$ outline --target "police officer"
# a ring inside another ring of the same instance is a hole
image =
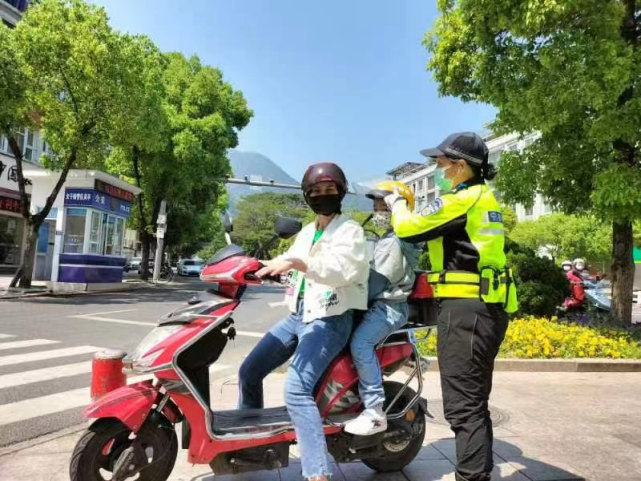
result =
[[[437,148],[420,151],[436,164],[435,181],[443,196],[429,204],[419,213],[412,213],[403,197],[395,193],[385,198],[392,211],[392,226],[398,237],[412,243],[427,241],[431,268],[428,279],[439,302],[438,329],[438,355],[445,415],[455,435],[457,456],[456,477],[457,481],[472,481],[489,480],[493,465],[492,447],[493,437],[488,402],[491,390],[494,361],[508,326],[508,314],[516,311],[518,307],[511,271],[506,266],[504,225],[500,206],[486,182],[494,177],[493,167],[488,163],[488,149],[483,140],[473,132],[451,134]]]

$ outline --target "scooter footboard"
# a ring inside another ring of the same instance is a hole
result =
[[[119,388],[104,395],[89,405],[82,413],[85,418],[115,418],[119,420],[135,433],[139,430],[154,404],[158,402],[160,393],[153,385],[151,379]],[[163,409],[163,413],[172,423],[176,422],[176,408],[166,403]]]

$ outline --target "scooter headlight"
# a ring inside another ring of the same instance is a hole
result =
[[[147,335],[130,354],[125,357],[123,361],[125,369],[137,373],[144,373],[149,371],[151,366],[163,351],[161,350],[145,355],[155,346],[159,344],[173,334],[183,328],[183,325],[169,325],[159,326],[150,331]]]

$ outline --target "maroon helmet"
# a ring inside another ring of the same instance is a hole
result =
[[[314,186],[315,185],[322,182],[334,182],[336,185],[341,196],[345,196],[348,189],[348,183],[345,175],[342,169],[336,164],[329,162],[322,162],[320,163],[312,164],[307,169],[302,180],[301,187],[306,197]]]

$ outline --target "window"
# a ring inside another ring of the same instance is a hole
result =
[[[28,130],[27,129],[25,139],[26,141],[23,153],[25,159],[31,161],[35,161],[35,150],[34,133]]]
[[[35,141],[35,137],[34,133],[26,129],[16,133],[16,139],[21,150],[23,155],[24,159],[30,161],[34,161],[36,156]]]
[[[525,216],[532,216],[533,214],[533,206],[529,207],[526,207],[525,210]]]
[[[419,212],[422,210],[424,202],[425,196],[420,196],[416,198],[415,208],[415,212]]]
[[[418,182],[418,186],[417,188],[419,192],[423,190],[423,186],[424,182],[423,180],[419,180]]]
[[[495,152],[493,152],[489,154],[489,158],[488,159],[489,163],[495,165],[499,163],[501,152],[499,151]]]
[[[112,255],[118,256],[122,256],[122,248],[124,232],[124,227],[125,219],[117,216],[116,220],[114,233],[113,244],[113,250]]]
[[[23,234],[23,223],[20,218],[5,216],[0,216],[0,265],[20,265],[20,258]]]
[[[68,208],[67,213],[66,227],[65,232],[63,250],[64,253],[82,253],[83,249],[85,233],[86,209]]]
[[[429,176],[427,180],[427,188],[428,190],[432,190],[435,189],[435,181],[434,176]]]
[[[411,186],[413,193],[417,192],[416,191],[416,185],[414,182]]]
[[[91,217],[89,235],[89,243],[88,252],[96,254],[102,253],[100,251],[100,233],[101,229],[100,220],[101,214],[96,211],[91,211]]]
[[[434,192],[429,192],[427,195],[427,202],[428,204],[432,202],[436,199],[436,193]]]
[[[114,240],[115,226],[115,217],[107,214],[103,214],[103,222],[104,242],[104,246],[103,251],[104,255],[113,255]]]

